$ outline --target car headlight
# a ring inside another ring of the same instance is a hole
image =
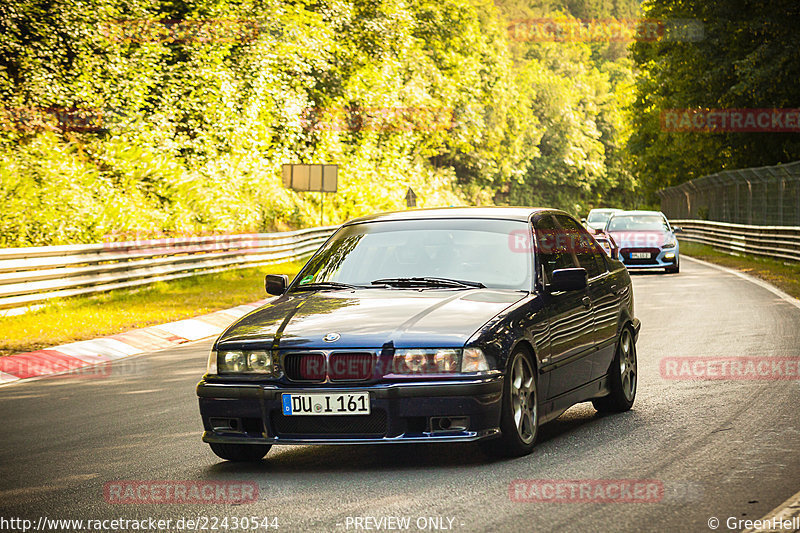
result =
[[[395,353],[392,372],[399,374],[427,374],[450,373],[459,372],[461,363],[461,349],[399,349]]]
[[[446,373],[456,372],[460,370],[461,355],[459,350],[446,349],[444,350],[438,350],[434,353],[433,360],[434,364],[439,372]]]
[[[266,373],[272,373],[272,352],[260,351],[247,352],[248,361],[247,362],[248,368],[251,372]]]
[[[394,367],[399,370],[400,373],[424,373],[427,369],[428,363],[426,350],[400,350],[395,355],[395,362],[400,363]]]
[[[675,239],[669,239],[663,244],[662,248],[665,249],[669,248],[673,248],[675,247],[677,243]]]
[[[458,349],[446,349],[400,349],[395,351],[392,372],[398,374],[446,374],[483,372],[489,370],[489,365],[482,351],[478,348]]]
[[[395,352],[392,372],[399,374],[453,373],[458,371],[460,363],[460,350],[454,349],[400,349]]]
[[[273,357],[271,351],[257,350],[250,351],[240,350],[229,350],[227,351],[219,351],[216,360],[216,369],[220,374],[231,373],[244,373],[263,374],[270,375],[274,373]],[[211,362],[208,363],[210,368]]]

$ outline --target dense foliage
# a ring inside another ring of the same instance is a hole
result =
[[[636,17],[637,1],[573,0],[534,7],[510,0],[496,5],[487,0],[148,0],[6,0],[0,4],[0,203],[0,246],[54,244],[158,234],[259,231],[319,224],[319,194],[284,190],[280,178],[281,163],[322,162],[339,164],[339,192],[325,198],[326,224],[369,212],[403,208],[406,188],[415,189],[421,207],[463,204],[550,204],[578,213],[601,203],[631,203],[636,184],[622,156],[630,132],[622,110],[628,102],[632,77],[624,43],[529,42],[511,35],[508,20],[530,17]]]
[[[800,139],[797,132],[683,131],[663,127],[661,120],[664,110],[683,109],[699,110],[784,109],[798,109],[797,79],[800,75],[800,48],[796,45],[800,24],[800,4],[795,0],[773,0],[769,2],[754,2],[747,0],[727,0],[723,2],[709,2],[705,0],[649,0],[644,6],[644,17],[656,19],[692,19],[703,23],[703,38],[694,42],[640,42],[633,45],[633,55],[639,74],[632,116],[634,134],[629,138],[634,168],[651,194],[657,189],[725,169],[768,165],[800,159]]]

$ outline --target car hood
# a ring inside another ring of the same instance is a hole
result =
[[[612,237],[619,248],[661,248],[667,240],[672,240],[673,236],[671,232],[652,230],[626,230],[624,231],[610,231],[608,232]]]
[[[222,348],[249,347],[340,349],[338,348],[379,348],[391,341],[395,347],[449,347],[462,346],[484,324],[500,312],[526,296],[525,292],[482,289],[456,290],[365,289],[352,291],[324,291],[284,295],[243,317],[227,329],[218,340],[217,345]],[[339,338],[332,342],[324,342],[322,338],[331,333],[339,334]]]

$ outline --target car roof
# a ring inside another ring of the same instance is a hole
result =
[[[563,213],[556,209],[536,207],[449,207],[447,208],[440,208],[418,209],[374,214],[361,217],[348,221],[345,225],[357,224],[366,222],[381,221],[396,221],[405,220],[462,218],[481,219],[492,219],[513,220],[527,222],[533,214],[541,212],[552,212]]]
[[[663,212],[651,210],[626,210],[613,214],[616,216],[622,216],[645,215],[652,215],[661,216],[666,218]]]
[[[600,212],[604,213],[609,212],[615,213],[619,212],[623,212],[624,210],[617,208],[596,208],[590,210],[589,213],[596,212]]]

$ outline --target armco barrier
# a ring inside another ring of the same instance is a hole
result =
[[[669,221],[674,226],[680,227],[683,231],[677,234],[680,240],[705,244],[732,253],[744,253],[784,260],[800,261],[800,226],[759,226],[697,220],[684,220],[678,219]]]
[[[288,232],[211,236],[93,244],[0,249],[0,310],[30,306],[50,299],[135,286],[226,270],[251,267],[301,258],[315,252],[337,227],[329,226]]]

